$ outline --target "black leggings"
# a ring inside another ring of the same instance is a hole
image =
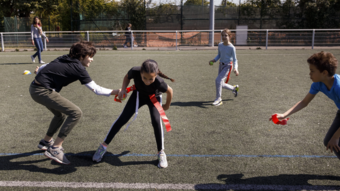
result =
[[[340,128],[340,110],[338,110],[335,118],[324,139],[324,144],[326,147],[328,143],[337,130]],[[340,159],[340,152],[338,152],[334,151],[335,155]],[[339,145],[340,147],[340,142]]]
[[[121,128],[121,127],[125,125],[133,115],[135,113],[136,103],[137,91],[135,90],[130,97],[126,105],[121,114],[111,127],[111,128],[104,141],[108,145]],[[156,138],[157,147],[158,151],[164,150],[163,129],[160,115],[158,111],[151,101],[149,97],[139,95],[139,108],[144,105],[148,105],[151,117],[152,125],[154,129],[155,138]],[[156,97],[159,102],[161,103],[161,97]]]

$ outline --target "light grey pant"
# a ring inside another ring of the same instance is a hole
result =
[[[334,134],[340,127],[340,110],[338,110],[335,118],[324,139],[324,144],[326,147],[328,143]],[[340,152],[334,152],[339,159],[340,159]],[[339,145],[340,147],[340,142]]]
[[[58,137],[64,139],[78,122],[81,118],[82,112],[79,107],[67,99],[63,97],[57,92],[35,84],[31,84],[29,91],[33,100],[38,103],[43,105],[55,115],[51,122],[48,130],[46,135],[52,137],[58,130],[60,128],[59,132]]]
[[[231,67],[231,65],[229,64],[223,64],[221,61],[219,65],[218,75],[215,81],[216,87],[216,99],[217,99],[221,98],[222,92],[222,88],[230,90],[234,90],[234,87],[231,85],[225,83],[225,81],[230,71]]]

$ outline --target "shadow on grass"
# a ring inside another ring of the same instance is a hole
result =
[[[38,64],[39,66],[39,63],[0,63],[0,65],[19,65],[32,64]]]
[[[327,180],[340,181],[340,176],[320,175],[298,174],[294,175],[284,174],[276,176],[268,176],[248,178],[243,178],[244,174],[222,174],[217,177],[218,180],[225,182],[225,184],[201,184],[195,185],[195,190],[205,190],[209,189],[228,190],[232,189],[233,190],[293,190],[308,189],[306,190],[315,189],[340,189],[340,187],[338,184],[334,185],[313,185],[308,182],[310,180]]]
[[[39,163],[49,161],[50,159],[45,157],[45,155],[43,159],[36,160],[28,159],[25,160],[25,158],[35,155],[40,155],[44,152],[39,150],[39,151],[30,152],[5,156],[1,156],[0,159],[0,170],[26,170],[32,172],[37,172],[55,174],[67,174],[73,172],[77,171],[75,170],[77,169],[72,166],[64,166],[66,165],[61,166],[61,165],[56,168],[52,168],[54,169],[39,167],[38,165]]]
[[[131,151],[125,151],[119,154],[114,154],[110,152],[105,153],[105,154],[102,160],[100,163],[104,162],[109,164],[113,166],[121,166],[134,165],[138,165],[149,164],[157,166],[158,164],[158,160],[146,161],[133,161],[125,162],[121,161],[119,157],[123,156],[129,153]],[[76,163],[88,163],[92,165],[98,163],[92,161],[92,158],[95,153],[95,151],[89,151],[85,152],[79,153],[71,156],[74,158],[77,158]]]
[[[201,101],[193,101],[189,102],[172,102],[171,105],[172,106],[189,107],[195,107],[206,108],[211,106],[213,102],[214,101],[199,102]],[[233,101],[233,99],[224,99],[226,100],[221,100],[225,102],[229,101]]]
[[[9,170],[24,170],[32,172],[38,172],[50,174],[57,174],[59,175],[72,173],[76,171],[78,167],[89,167],[98,163],[92,161],[92,157],[96,151],[88,151],[75,154],[73,153],[66,153],[67,158],[70,160],[71,164],[67,165],[61,164],[54,161],[44,156],[43,155],[43,159],[34,160],[28,157],[32,156],[37,155],[41,156],[44,151],[37,151],[23,153],[3,156],[0,156],[0,171]],[[157,166],[157,160],[149,161],[135,161],[123,162],[118,158],[129,153],[129,151],[126,151],[119,154],[106,153],[102,161],[114,166],[138,165],[145,164],[149,164]],[[46,162],[51,160],[51,164],[48,168],[40,167],[43,166],[38,163]],[[51,167],[56,166],[55,169]]]

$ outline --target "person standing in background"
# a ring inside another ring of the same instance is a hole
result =
[[[131,47],[132,45],[131,41],[132,33],[130,32],[131,30],[132,24],[130,23],[128,23],[127,27],[124,29],[129,32],[125,32],[126,39],[124,44],[124,48],[127,48],[127,44],[129,41]]]
[[[34,17],[33,22],[33,23],[31,26],[31,31],[32,45],[35,45],[37,49],[37,52],[33,55],[31,56],[32,62],[35,62],[35,57],[38,56],[39,62],[40,64],[44,64],[45,63],[41,58],[41,52],[43,52],[43,43],[41,37],[42,35],[45,39],[46,37],[46,42],[49,42],[48,38],[46,36],[43,32],[42,29],[42,25],[40,20],[38,17]]]

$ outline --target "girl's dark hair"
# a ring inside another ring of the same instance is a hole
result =
[[[322,72],[325,70],[327,70],[329,76],[333,76],[335,73],[337,68],[338,62],[337,60],[332,53],[322,51],[318,53],[316,53],[314,54],[307,59],[307,62],[310,64],[315,65],[317,69],[321,72]]]
[[[172,82],[176,81],[174,79],[170,78],[164,74],[159,70],[157,62],[153,60],[149,59],[145,61],[144,61],[141,67],[141,73],[147,72],[145,73],[155,73],[159,75],[160,77],[171,80]]]
[[[39,18],[40,17],[35,16],[33,19],[33,20],[32,24],[35,25],[40,24],[40,26],[42,26],[41,21]],[[35,21],[37,17],[39,19],[39,23],[35,23],[37,22]]]
[[[85,58],[87,56],[93,57],[96,53],[96,50],[92,42],[86,41],[82,41],[73,44],[70,49],[69,56],[69,57],[78,59],[79,61],[80,59],[81,58]]]

